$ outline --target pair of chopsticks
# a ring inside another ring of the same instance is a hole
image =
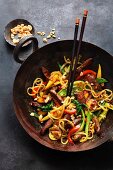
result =
[[[72,89],[73,87],[73,83],[75,79],[75,75],[77,67],[77,65],[79,57],[80,50],[83,37],[85,27],[88,11],[86,10],[84,10],[84,13],[82,23],[80,34],[79,40],[78,42],[78,46],[77,51],[76,53],[77,38],[79,26],[80,20],[81,19],[77,18],[75,24],[74,41],[72,53],[71,62],[69,76],[67,90],[67,96],[71,96]]]

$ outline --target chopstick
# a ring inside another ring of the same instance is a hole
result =
[[[84,13],[82,23],[80,34],[80,37],[78,43],[77,53],[73,61],[74,62],[70,64],[72,64],[70,71],[70,75],[71,74],[68,82],[69,86],[67,89],[67,96],[71,96],[72,89],[74,80],[75,80],[75,75],[77,67],[79,55],[82,41],[85,27],[87,17],[88,11],[89,10],[84,10]],[[74,49],[76,48],[74,47],[73,47]]]
[[[75,55],[75,51],[77,40],[78,31],[79,27],[80,19],[78,18],[76,18],[75,25],[74,37],[74,41],[72,53],[71,63],[70,68],[69,76],[67,90],[67,97],[69,94],[70,89],[70,85],[72,78],[72,71],[74,60]]]

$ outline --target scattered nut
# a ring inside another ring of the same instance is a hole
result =
[[[42,32],[42,36],[46,35],[45,34],[45,32]]]
[[[41,35],[41,32],[37,32],[38,35]]]
[[[45,37],[47,38],[43,38],[43,42],[46,43],[49,41],[46,39],[52,39],[50,38],[56,39],[56,37],[55,28],[52,28],[48,35]],[[37,34],[41,36],[45,36],[46,33],[44,32],[37,32]],[[58,40],[60,40],[60,37],[58,37]]]
[[[52,37],[49,35],[48,34],[47,39],[50,39]]]
[[[50,32],[50,36],[55,35],[55,33],[56,32],[52,31]]]
[[[47,38],[43,38],[43,42],[45,43],[49,42],[47,40]]]
[[[56,36],[54,35],[52,35],[52,38],[56,38]]]
[[[44,36],[45,34],[45,32],[37,32],[38,35]]]
[[[53,31],[50,33],[54,35],[55,33],[55,31]]]
[[[53,28],[52,31],[55,31],[55,28]]]

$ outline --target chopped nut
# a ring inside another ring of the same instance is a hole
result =
[[[52,31],[51,30],[50,35],[54,35],[55,33],[56,32]]]
[[[31,33],[27,30],[23,32],[27,33],[25,34],[27,34]]]
[[[21,28],[21,25],[17,25],[18,28]]]
[[[56,38],[56,36],[54,35],[52,35],[52,38]]]
[[[37,32],[38,35],[41,35],[41,32]]]
[[[11,32],[11,38],[13,41],[13,43],[17,44],[21,38],[22,38],[27,35],[32,35],[30,31],[32,30],[32,26],[31,25],[27,25],[21,24],[16,26],[10,30]],[[15,35],[19,38],[17,40],[14,35]]]
[[[12,28],[11,30],[12,34],[14,31]]]
[[[21,27],[25,26],[23,25],[25,24],[21,24]]]
[[[49,42],[47,40],[47,38],[43,38],[43,42],[45,43]]]
[[[23,37],[27,35],[26,33],[23,33]]]
[[[52,31],[55,31],[55,28],[53,28]]]
[[[34,116],[34,115],[33,111],[31,114],[30,112],[30,116]]]
[[[16,44],[19,42],[19,39],[13,39],[13,43]]]
[[[11,39],[14,39],[14,34],[11,34]]]
[[[27,25],[26,27],[25,25],[23,28],[23,31],[27,31],[28,29]]]
[[[47,39],[50,39],[52,37],[49,35],[48,34]]]
[[[40,35],[43,36],[43,35],[42,31]]]
[[[43,38],[43,42],[46,43],[49,41],[46,39],[51,39],[51,37],[55,39],[56,37],[55,32],[55,28],[52,28],[50,32],[49,33],[46,38]],[[38,35],[44,36],[46,33],[44,32],[37,32]],[[60,38],[59,37],[59,39],[60,39]]]
[[[45,32],[42,32],[42,36],[46,35],[45,34]]]
[[[22,36],[22,34],[18,34],[18,37],[21,38]]]
[[[16,35],[17,34],[14,30],[12,33],[12,34]]]
[[[28,25],[28,30],[31,31],[32,30],[32,26],[30,25]]]

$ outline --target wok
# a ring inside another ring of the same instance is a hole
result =
[[[73,44],[73,40],[65,40],[56,42],[46,45],[43,47],[39,49],[38,46],[38,42],[36,38],[32,36],[25,38],[21,40],[14,50],[14,57],[17,62],[22,63],[22,64],[20,68],[17,73],[14,83],[13,91],[13,95],[14,109],[17,117],[22,126],[29,135],[38,142],[43,145],[49,148],[62,151],[74,152],[87,150],[92,149],[100,145],[101,145],[112,138],[113,128],[113,111],[109,111],[109,112],[105,121],[103,122],[100,136],[96,136],[93,140],[90,140],[84,143],[80,143],[73,145],[69,144],[67,145],[63,145],[59,143],[56,141],[51,141],[48,137],[47,135],[41,136],[39,132],[41,127],[37,120],[29,115],[32,110],[29,105],[30,98],[29,97],[26,91],[27,88],[32,85],[33,82],[36,77],[42,77],[41,66],[45,66],[50,72],[56,70],[58,70],[58,62],[63,63],[64,63],[64,56],[71,56]],[[91,68],[95,71],[97,71],[98,64],[101,64],[103,77],[107,79],[109,82],[106,86],[106,88],[111,88],[109,89],[113,90],[113,58],[109,53],[93,44],[86,42],[82,42],[82,44],[80,54],[82,56],[82,60],[84,60],[90,57],[91,57],[93,58],[93,62],[91,66]],[[20,49],[25,42],[29,41],[30,40],[34,41],[33,42],[33,47],[34,52],[23,62],[19,57],[18,58]]]

